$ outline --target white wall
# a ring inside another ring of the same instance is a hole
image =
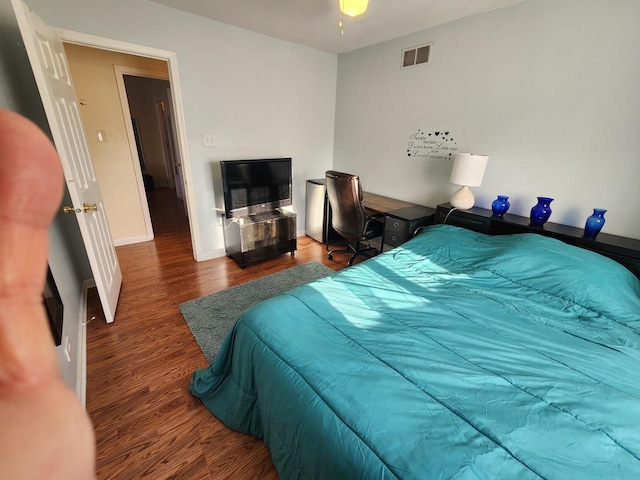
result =
[[[195,193],[200,236],[196,241],[200,260],[224,254],[224,241],[216,210],[220,206],[214,186],[219,180],[219,160],[250,157],[291,156],[294,160],[294,207],[298,214],[298,231],[304,231],[305,180],[322,176],[332,163],[337,62],[337,56],[251,32],[185,13],[143,0],[108,0],[104,1],[68,0],[57,2],[46,0],[27,0],[39,17],[52,26],[176,52],[178,60],[191,165],[192,178],[187,178]],[[203,148],[202,133],[216,134],[218,144],[217,148]]]
[[[216,223],[218,160],[228,158],[291,155],[294,159],[294,206],[299,215],[298,231],[304,227],[304,180],[321,177],[329,166],[359,173],[367,190],[429,205],[446,201],[454,188],[448,181],[450,163],[406,157],[408,135],[418,129],[447,129],[455,135],[459,150],[490,154],[490,161],[483,185],[475,190],[478,205],[488,207],[498,193],[511,196],[512,213],[527,215],[537,195],[554,197],[552,221],[581,226],[593,207],[607,208],[605,232],[640,238],[640,225],[634,213],[640,194],[634,184],[640,173],[640,162],[634,161],[640,148],[640,136],[636,135],[640,109],[639,63],[640,31],[636,26],[640,5],[636,0],[530,0],[339,56],[337,101],[335,95],[336,56],[190,15],[142,0],[93,2],[66,0],[62,5],[44,0],[28,0],[42,19],[54,26],[177,52],[192,167],[191,185],[196,193],[202,259],[220,255],[223,247],[222,229]],[[399,69],[401,49],[433,41],[432,64],[404,71]],[[214,133],[219,141],[216,149],[203,148],[201,133]],[[332,142],[335,117],[335,150]]]
[[[582,226],[594,207],[607,208],[605,232],[640,238],[639,206],[640,150],[640,65],[638,54],[640,50],[640,2],[634,0],[526,0],[521,3],[440,26],[398,39],[339,56],[334,168],[359,173],[367,190],[427,205],[446,202],[455,187],[448,182],[452,162],[407,157],[408,135],[417,130],[449,130],[460,151],[487,154],[491,157],[482,186],[474,189],[477,205],[488,208],[497,194],[510,195],[511,213],[527,216],[538,195],[553,197],[551,222]],[[433,41],[431,64],[407,70],[400,70],[401,50]]]

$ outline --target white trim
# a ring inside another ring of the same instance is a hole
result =
[[[61,41],[123,53],[147,57],[167,61],[170,81],[173,94],[172,98],[178,139],[178,148],[182,163],[185,194],[185,200],[191,232],[192,246],[195,260],[201,261],[205,259],[202,252],[200,242],[201,237],[198,226],[196,205],[194,195],[191,186],[191,164],[189,154],[186,127],[178,67],[177,56],[175,52],[105,38],[58,28],[52,28]]]
[[[121,75],[128,75],[148,78],[152,78],[162,80],[170,80],[168,73],[157,71],[122,65],[114,65],[115,71]],[[129,108],[127,105],[127,111]]]
[[[212,260],[218,258],[226,256],[226,251],[223,247],[223,249],[218,249],[214,250],[202,255],[200,261]]]
[[[87,372],[87,315],[88,293],[89,288],[95,287],[95,279],[83,281],[82,287],[80,309],[80,316],[78,324],[78,337],[76,349],[79,354],[77,359],[76,390],[76,394],[80,400],[82,405],[86,408]]]
[[[162,60],[166,60],[169,54],[175,56],[175,53],[168,51],[131,43],[74,31],[50,26],[59,38],[65,42],[92,47],[96,47],[120,53],[133,54]]]
[[[129,237],[113,241],[115,247],[145,242],[153,240],[154,238],[153,233],[149,236],[143,236]]]
[[[130,154],[132,159],[139,199],[141,205],[145,227],[146,234],[141,242],[154,239],[154,234],[142,172],[140,165],[140,161],[131,119],[130,108],[124,80],[124,75],[142,76],[148,76],[151,78],[159,78],[165,80],[169,79],[168,75],[158,72],[119,65],[113,65],[114,69],[117,87],[121,104],[128,141],[130,149]],[[125,243],[114,241],[114,245],[118,246],[133,243],[125,239]]]

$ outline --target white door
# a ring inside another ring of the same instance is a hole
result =
[[[170,131],[167,115],[166,102],[159,99],[156,103],[157,122],[160,132],[163,155],[165,166],[166,179],[169,189],[176,188],[175,157],[171,148]]]
[[[62,43],[51,29],[20,0],[12,0],[13,6],[38,87],[55,145],[60,156],[69,193],[72,200],[107,323],[113,321],[122,282],[122,275],[108,226],[99,186],[95,176],[78,107],[78,103],[72,83]]]
[[[176,185],[176,195],[183,200],[185,207],[185,215],[188,215],[186,207],[186,202],[184,192],[184,184],[182,167],[182,163],[177,145],[178,145],[177,135],[175,125],[175,117],[173,111],[173,101],[171,87],[166,90],[169,101],[166,110],[166,116],[167,128],[169,131],[169,147],[172,153],[174,160],[174,169]]]

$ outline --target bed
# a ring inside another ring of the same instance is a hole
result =
[[[490,236],[449,225],[433,225],[403,245],[360,264],[265,301],[243,314],[229,333],[213,365],[195,372],[189,389],[217,417],[232,429],[263,438],[281,478],[348,479],[640,479],[640,281],[621,265],[601,255],[535,234]]]

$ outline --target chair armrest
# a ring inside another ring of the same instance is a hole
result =
[[[372,214],[367,216],[367,221],[369,221],[385,217],[385,214],[383,213],[375,212]]]

